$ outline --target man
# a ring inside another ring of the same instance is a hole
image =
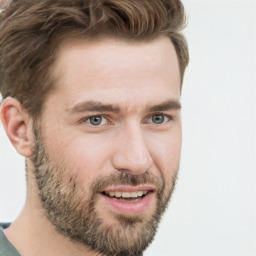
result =
[[[188,63],[188,52],[185,40],[179,32],[184,25],[185,20],[183,6],[179,0],[72,0],[18,0],[13,0],[1,15],[0,40],[0,88],[4,99],[1,105],[2,123],[9,138],[18,153],[26,158],[27,180],[27,198],[23,209],[18,217],[11,225],[7,224],[2,225],[0,244],[0,255],[48,256],[85,255],[141,255],[153,239],[161,216],[166,208],[173,191],[179,164],[181,145],[180,94],[184,71]]]

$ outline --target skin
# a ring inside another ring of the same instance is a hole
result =
[[[60,167],[65,167],[64,182],[68,183],[70,177],[76,177],[79,188],[84,192],[86,199],[93,195],[90,189],[91,184],[100,177],[107,177],[125,172],[138,176],[148,173],[152,176],[163,180],[165,184],[163,195],[167,196],[169,192],[180,161],[181,141],[181,124],[179,107],[180,93],[180,77],[177,57],[173,46],[168,38],[164,37],[148,42],[131,42],[109,39],[103,39],[97,42],[77,41],[63,44],[52,69],[52,77],[58,80],[55,89],[47,96],[39,123],[41,135],[43,139],[44,148],[54,165]],[[28,186],[26,202],[24,208],[18,217],[5,232],[8,239],[12,242],[22,255],[30,256],[35,255],[98,255],[85,246],[72,241],[57,232],[52,224],[46,217],[43,211],[34,174],[35,170],[32,159],[34,142],[33,120],[15,99],[7,97],[2,104],[1,109],[2,121],[8,136],[17,151],[27,159],[28,171]],[[95,211],[106,225],[119,225],[120,219],[116,217],[121,213],[107,203],[100,193],[94,195]],[[120,214],[128,218],[136,216],[144,221],[150,220],[157,207],[157,191],[153,191],[149,205],[144,210],[135,213],[127,212]],[[90,101],[113,106],[120,111],[98,110],[84,111]],[[102,116],[102,123],[96,126],[91,124],[89,118],[93,116]],[[157,124],[152,121],[154,115],[160,115],[164,117],[164,123]],[[156,111],[156,106],[162,106],[161,111]]]

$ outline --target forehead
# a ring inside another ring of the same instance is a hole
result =
[[[175,50],[171,42],[166,36],[149,42],[132,42],[110,39],[101,40],[97,42],[83,41],[70,42],[63,44],[58,53],[55,64],[52,69],[52,75],[57,82],[54,94],[65,97],[67,104],[71,107],[83,100],[90,100],[93,98],[98,101],[109,102],[115,103],[115,101],[130,104],[134,97],[138,98],[143,105],[143,99],[155,98],[157,101],[157,97],[161,98],[168,95],[172,98],[179,98],[180,90],[180,78],[178,62]]]

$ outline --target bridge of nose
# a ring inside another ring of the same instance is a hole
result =
[[[143,135],[143,130],[140,124],[136,123],[138,124],[134,124],[128,125],[123,127],[116,139],[116,151],[113,156],[113,163],[114,167],[118,170],[126,170],[135,174],[141,174],[145,172],[150,168],[153,163],[153,161],[150,153],[150,149]]]

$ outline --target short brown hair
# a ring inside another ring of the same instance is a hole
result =
[[[35,117],[40,114],[45,98],[54,84],[50,76],[50,68],[54,61],[56,52],[63,41],[74,38],[80,38],[95,39],[108,36],[116,38],[135,41],[152,40],[157,37],[162,36],[168,36],[171,40],[175,48],[179,62],[181,82],[182,83],[184,72],[189,60],[187,43],[180,31],[185,25],[185,19],[184,8],[180,0],[13,0],[8,7],[1,13],[0,20],[0,88],[3,98],[10,96],[18,99],[29,114]]]

